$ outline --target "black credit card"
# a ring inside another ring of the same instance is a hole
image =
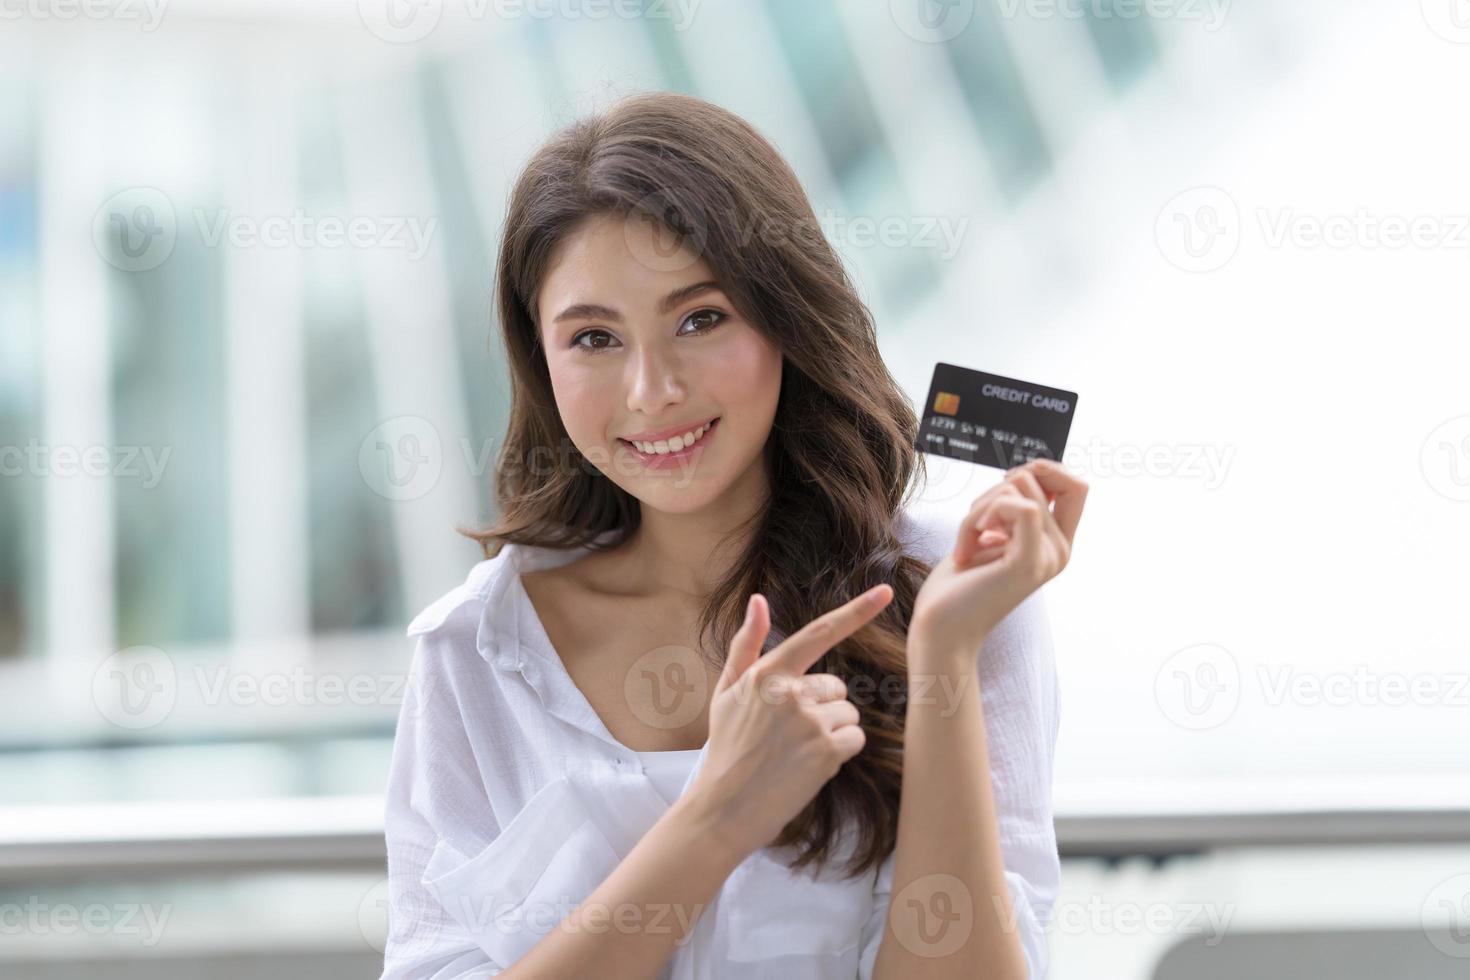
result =
[[[936,367],[922,415],[916,449],[963,461],[1005,469],[1016,467],[1036,458],[1061,460],[1078,398],[1075,393],[940,362]]]

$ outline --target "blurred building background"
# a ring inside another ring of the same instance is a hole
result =
[[[492,315],[491,275],[505,196],[521,162],[551,130],[623,94],[655,87],[698,93],[747,117],[788,156],[877,319],[886,359],[917,405],[938,359],[1080,392],[1067,461],[1094,485],[1073,566],[1048,589],[1063,689],[1055,800],[1066,875],[1052,924],[1053,978],[1462,976],[1470,967],[1470,389],[1470,196],[1466,195],[1470,14],[1459,1],[1079,0],[524,0],[301,0],[0,0],[0,911],[0,977],[155,976],[376,976],[386,916],[379,817],[413,614],[459,581],[480,553],[452,528],[486,519],[509,394]],[[932,457],[923,506],[958,515],[998,474]]]

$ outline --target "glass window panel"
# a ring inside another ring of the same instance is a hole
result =
[[[966,30],[942,45],[961,82],[962,91],[980,131],[982,142],[993,162],[1002,192],[1014,197],[1022,193],[1051,168],[1051,155],[999,24],[993,3],[976,2],[974,17]]]
[[[310,606],[314,633],[395,624],[404,619],[391,502],[375,493],[359,473],[359,443],[381,422],[374,386],[365,315],[352,257],[345,249],[308,249],[303,251],[307,446]],[[318,90],[302,101],[301,170],[303,206],[308,213],[347,215],[340,138],[324,93]]]
[[[829,221],[828,234],[845,254],[863,250],[875,256],[873,266],[885,303],[905,305],[938,283],[938,273],[929,250],[916,246],[914,234],[918,228],[902,191],[901,176],[865,86],[861,69],[845,39],[843,26],[828,0],[797,5],[775,0],[766,3],[783,50],[846,204],[843,215],[818,214],[819,220]],[[896,238],[878,234],[884,226],[897,222],[903,230]]]
[[[1132,16],[1118,16],[1117,0],[1096,0],[1095,4],[1084,5],[1088,29],[1101,57],[1107,78],[1115,92],[1122,92],[1152,67],[1159,57],[1158,44],[1147,18],[1136,14],[1137,6],[1131,8]]]
[[[28,463],[30,440],[38,438],[42,400],[37,299],[38,199],[33,93],[19,73],[0,70],[0,221],[0,660],[38,653],[42,646],[42,589],[44,581],[43,482]]]
[[[111,389],[114,445],[151,451],[164,464],[161,479],[119,478],[112,479],[116,532],[117,646],[148,644],[162,647],[224,640],[229,632],[229,487],[226,449],[221,434],[225,432],[226,369],[224,365],[221,254],[195,235],[180,233],[168,260],[146,271],[110,270],[109,306],[113,312]],[[216,202],[205,207],[211,212],[224,205]]]
[[[473,469],[485,464],[483,472],[469,474],[478,508],[478,519],[484,521],[493,516],[492,484],[496,452],[509,417],[509,385],[496,325],[493,284],[496,241],[492,241],[480,223],[463,149],[450,112],[444,72],[437,65],[428,67],[421,73],[423,114],[428,143],[427,152],[437,209],[431,260],[444,262],[449,276],[458,347],[456,359],[469,423],[468,438],[473,462],[464,460]]]
[[[640,19],[649,36],[660,71],[668,88],[687,93],[695,93],[696,87],[684,57],[683,46],[677,35],[676,6],[660,0],[643,0],[643,10],[663,13],[658,16],[645,15]]]

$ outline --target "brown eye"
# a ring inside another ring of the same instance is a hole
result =
[[[726,314],[718,310],[712,309],[704,309],[693,312],[685,319],[684,324],[693,323],[704,318],[705,324],[694,332],[704,332],[710,330],[726,318]]]
[[[582,338],[597,337],[602,338],[606,341],[611,339],[610,335],[605,331],[598,329],[585,331],[577,335],[573,338],[571,346],[578,347],[591,352],[598,352],[608,349],[609,345],[605,342],[596,344],[581,344]]]

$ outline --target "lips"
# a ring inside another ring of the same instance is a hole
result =
[[[707,422],[683,431],[676,431],[663,438],[652,440],[630,440],[619,437],[619,441],[633,448],[642,455],[650,457],[659,457],[686,452],[703,443],[720,419],[716,417]]]
[[[704,426],[704,431],[689,445],[682,448],[661,453],[657,452],[649,452],[626,440],[619,437],[619,441],[626,445],[644,465],[652,469],[657,469],[685,462],[701,454],[705,446],[714,435],[714,430],[721,420],[719,416]],[[660,444],[667,444],[660,440]]]

